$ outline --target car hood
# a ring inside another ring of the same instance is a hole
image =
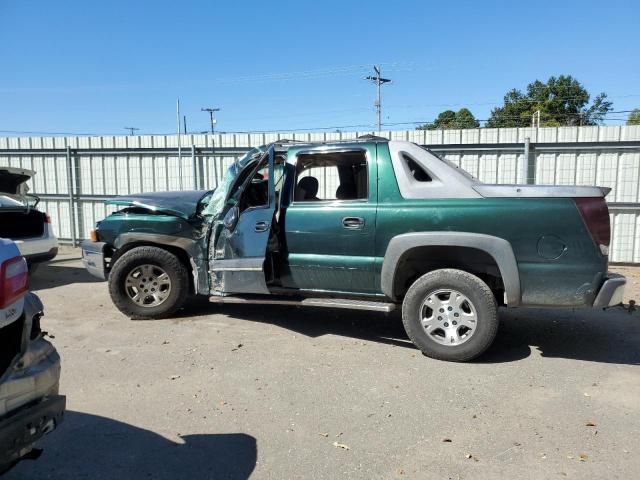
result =
[[[211,191],[203,190],[194,190],[192,191],[172,191],[164,192],[144,193],[133,195],[120,196],[109,199],[104,203],[111,205],[142,208],[155,212],[173,215],[181,218],[188,219],[194,216],[197,212],[199,202]]]

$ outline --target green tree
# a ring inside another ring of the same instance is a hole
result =
[[[640,125],[640,108],[636,108],[630,113],[626,122],[627,125]]]
[[[480,125],[479,121],[476,119],[470,110],[466,108],[463,108],[457,111],[455,115],[455,120],[456,128],[461,129],[478,128]]]
[[[458,129],[479,128],[479,123],[470,110],[466,108],[462,108],[456,112],[449,110],[444,111],[440,113],[434,122],[418,126],[416,129],[419,130],[450,129]]]
[[[504,105],[492,110],[490,117],[486,124],[487,127],[523,127],[530,126],[534,112],[540,111],[540,126],[551,126],[596,125],[602,123],[606,114],[612,110],[612,102],[608,101],[605,93],[601,93],[594,98],[593,102],[589,106],[590,94],[574,77],[562,75],[558,77],[551,76],[546,83],[536,80],[528,85],[525,93],[516,89],[510,90],[504,97]]]

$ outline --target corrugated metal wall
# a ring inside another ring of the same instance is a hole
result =
[[[48,211],[61,240],[77,240],[85,237],[96,221],[109,213],[102,201],[110,196],[147,191],[214,188],[228,166],[246,149],[282,139],[306,141],[326,141],[351,139],[370,132],[282,133],[181,135],[181,159],[177,157],[178,136],[20,137],[0,138],[0,164],[31,169],[37,172],[30,185],[31,191],[42,197],[42,209]],[[519,183],[597,185],[613,188],[608,198],[613,226],[611,260],[617,262],[640,263],[639,221],[640,213],[640,126],[589,126],[580,127],[487,129],[377,132],[376,134],[392,139],[412,141],[427,146],[460,166],[482,181],[490,183]]]

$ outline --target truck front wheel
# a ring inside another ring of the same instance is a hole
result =
[[[189,293],[189,284],[188,271],[179,258],[172,253],[160,248],[147,246],[140,246],[132,249],[124,254],[115,262],[109,277],[109,289],[112,300],[118,309],[123,313],[133,319],[154,319],[168,317],[180,308],[184,303]]]
[[[402,308],[403,323],[407,334],[413,343],[426,355],[436,359],[461,362],[470,360],[482,354],[492,343],[496,335],[499,323],[495,298],[487,284],[477,277],[464,271],[452,269],[441,269],[427,273],[416,280],[406,293]]]

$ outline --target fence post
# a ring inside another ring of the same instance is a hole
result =
[[[204,189],[205,187],[205,180],[204,161],[201,149],[198,153],[197,158],[198,171],[199,179],[199,183],[198,188],[200,189]]]
[[[526,137],[524,144],[524,160],[526,167],[526,184],[536,184],[536,161],[535,154],[530,144],[530,137]]]
[[[211,135],[212,140],[212,144],[211,149],[213,158],[214,178],[215,184],[215,188],[219,187],[218,186],[218,170],[216,161],[215,150],[215,135]]]
[[[71,149],[68,145],[66,148],[67,174],[67,181],[69,200],[69,217],[71,237],[73,247],[77,247],[77,240],[75,216],[75,202],[73,189],[74,185],[73,178],[74,173],[73,162],[71,154]]]
[[[195,190],[199,189],[198,188],[197,167],[195,151],[195,146],[192,141],[191,150],[192,169],[193,183],[193,189]]]

